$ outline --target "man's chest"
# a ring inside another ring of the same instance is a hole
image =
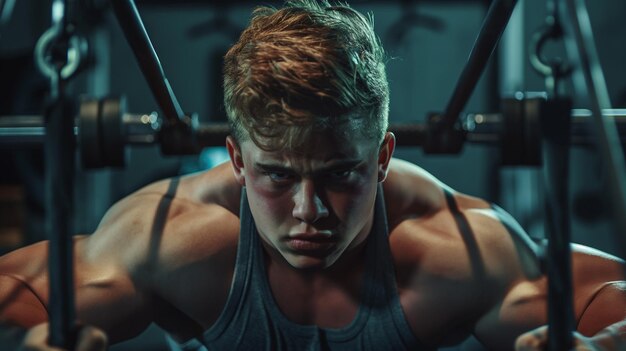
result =
[[[484,313],[492,308],[502,290],[501,282],[475,261],[473,261],[466,244],[459,236],[449,231],[442,233],[440,225],[434,228],[418,221],[417,224],[409,224],[395,228],[390,237],[390,248],[394,263],[394,269],[400,303],[406,319],[417,338],[429,345],[437,345],[450,340],[464,340],[471,332],[474,324]]]

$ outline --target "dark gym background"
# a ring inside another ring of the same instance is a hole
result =
[[[442,111],[450,95],[480,27],[490,1],[469,0],[405,1],[351,1],[353,8],[374,13],[376,29],[389,55],[388,73],[391,89],[390,122],[423,122],[428,111]],[[223,121],[225,117],[221,103],[221,57],[246,25],[254,3],[231,1],[229,6],[217,5],[226,1],[173,1],[138,1],[138,7],[169,80],[184,110],[199,113],[201,121]],[[467,144],[459,156],[426,156],[420,149],[403,147],[397,150],[396,156],[417,163],[457,190],[494,201],[512,213],[533,237],[543,237],[543,212],[541,173],[537,168],[505,168],[500,166],[498,149]],[[194,157],[162,157],[156,146],[129,149],[127,168],[92,171],[77,170],[76,184],[75,227],[77,233],[91,233],[108,207],[123,196],[157,179],[207,169],[226,158],[224,148],[211,148]],[[33,48],[37,39],[50,23],[50,1],[46,0],[3,1],[5,7],[12,5],[11,15],[0,18],[0,115],[40,114],[48,83],[33,66]],[[116,21],[106,6],[106,1],[86,1],[92,10],[85,22],[93,59],[72,85],[72,93],[94,96],[126,95],[130,112],[149,113],[157,108]],[[43,238],[43,173],[41,149],[26,150],[0,150],[0,254]],[[498,112],[500,97],[518,91],[544,91],[544,80],[531,69],[527,59],[529,36],[545,22],[545,0],[520,0],[495,56],[467,106],[467,112]],[[606,206],[601,200],[603,181],[599,158],[593,149],[578,147],[571,151],[570,190],[573,240],[616,254]],[[626,28],[622,23],[626,10],[626,1],[587,1],[597,46],[614,108],[626,108],[626,74],[622,67],[626,59]],[[111,347],[115,350],[166,350],[165,338],[155,326],[134,340]],[[453,350],[482,350],[470,340]],[[586,108],[584,98],[576,97],[575,108]],[[563,53],[557,44],[548,49],[554,54]]]

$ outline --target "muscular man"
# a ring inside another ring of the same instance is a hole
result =
[[[151,184],[112,206],[93,235],[75,237],[75,283],[78,320],[105,332],[111,342],[133,337],[154,321],[186,350],[428,350],[459,341],[472,333],[491,350],[540,350],[546,339],[546,279],[540,269],[538,249],[511,217],[493,204],[453,191],[417,166],[392,158],[396,139],[387,130],[388,94],[383,52],[367,18],[348,7],[301,0],[280,9],[257,8],[251,23],[225,57],[225,104],[233,132],[226,142],[231,161],[205,172]],[[573,246],[575,337],[579,349],[625,349],[626,290],[622,260],[589,248]],[[46,258],[47,243],[43,242],[0,257],[0,317],[3,323],[27,328],[47,321],[48,289]],[[46,339],[39,334],[26,343]]]

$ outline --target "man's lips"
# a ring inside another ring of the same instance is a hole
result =
[[[305,251],[318,252],[325,251],[331,248],[336,245],[337,241],[336,237],[327,234],[315,233],[298,233],[300,234],[291,235],[286,238],[285,242],[287,246],[293,250],[298,251]]]

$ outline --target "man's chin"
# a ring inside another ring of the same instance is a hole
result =
[[[330,267],[336,260],[331,258],[327,256],[323,257],[318,257],[290,254],[283,256],[287,262],[294,268],[300,270],[308,271],[321,270]]]

